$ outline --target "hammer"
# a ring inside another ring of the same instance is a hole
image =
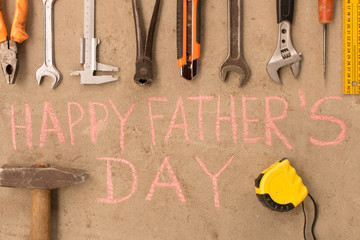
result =
[[[0,168],[0,186],[4,187],[21,188],[27,188],[31,189],[31,213],[30,236],[30,240],[50,240],[51,226],[50,228],[51,212],[51,189],[54,189],[74,184],[84,182],[88,176],[84,172],[79,170],[52,166],[47,164],[42,164],[40,163],[29,166],[21,165],[5,165]]]

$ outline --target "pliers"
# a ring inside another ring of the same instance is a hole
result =
[[[28,35],[25,31],[26,24],[27,20],[28,10],[28,0],[15,0],[15,7],[14,18],[12,26],[10,36],[10,40],[9,38],[5,23],[3,18],[1,4],[1,0],[0,1],[0,51],[1,67],[5,77],[6,81],[10,84],[14,84],[17,71],[17,43],[21,43],[27,39]]]

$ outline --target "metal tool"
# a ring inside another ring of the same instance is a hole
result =
[[[133,12],[135,25],[136,35],[137,48],[136,67],[136,72],[134,76],[134,80],[137,84],[142,85],[147,85],[153,83],[152,58],[152,51],[153,41],[155,33],[155,29],[160,5],[160,0],[156,0],[151,21],[147,38],[142,37],[145,31],[145,27],[141,23],[139,19],[139,9],[137,4],[137,0],[132,0]]]
[[[274,53],[267,66],[267,71],[269,75],[273,81],[280,84],[281,82],[278,72],[280,68],[290,65],[293,74],[295,78],[299,76],[300,70],[300,63],[302,60],[302,54],[297,52],[294,48],[291,41],[291,25],[293,17],[294,9],[294,0],[277,0],[277,19],[279,30],[278,41],[276,49]]]
[[[45,18],[44,19],[45,23],[44,34],[45,39],[44,44],[45,44],[44,61],[43,65],[37,70],[36,75],[36,80],[40,86],[43,76],[48,76],[53,79],[53,83],[52,88],[54,89],[60,84],[62,76],[58,69],[56,68],[55,63],[54,57],[53,36],[53,7],[55,0],[43,0]]]
[[[324,81],[326,85],[326,54],[327,50],[326,47],[327,25],[328,23],[332,22],[333,13],[334,1],[335,0],[318,0],[319,21],[319,22],[323,24],[323,62],[324,68],[323,66]]]
[[[200,56],[200,47],[201,13],[201,6],[202,0],[177,0],[177,53],[178,65],[181,69],[181,76],[187,80],[191,80],[197,76],[198,70],[198,60]]]
[[[95,0],[84,0],[84,36],[81,40],[80,44],[81,48],[80,57],[80,63],[83,64],[84,70],[76,71],[70,75],[80,75],[81,79],[81,84],[100,84],[114,81],[118,80],[118,76],[104,75],[98,76],[94,76],[94,71],[116,71],[120,70],[116,67],[99,63],[97,61],[97,47],[100,43],[100,39],[95,37]]]
[[[47,164],[36,164],[31,166],[11,165],[5,165],[0,168],[0,186],[4,187],[19,188],[24,188],[31,189],[31,213],[30,236],[30,240],[50,240],[50,236],[51,230],[50,226],[51,212],[51,189],[54,189],[71,185],[77,183],[81,183],[85,181],[87,177],[87,174],[80,170],[51,166]]]
[[[241,9],[242,0],[228,0],[228,56],[221,65],[220,70],[220,77],[222,81],[225,81],[229,72],[234,71],[238,73],[241,76],[239,84],[239,87],[243,85],[248,79],[250,75],[250,70],[243,56],[242,45],[242,28],[241,15],[242,7]]]
[[[17,49],[17,43],[21,44],[24,41],[29,37],[25,31],[27,21],[28,9],[28,0],[15,0],[15,10],[13,22],[10,35],[10,40],[9,38],[5,23],[3,18],[1,4],[1,0],[0,1],[0,51],[1,67],[5,78],[7,83],[11,84],[15,83],[16,76],[18,68]]]
[[[346,1],[343,1],[342,5],[343,13],[343,22],[342,20],[343,28],[342,35],[343,63],[343,67],[342,71],[343,77],[343,94],[360,94],[360,51],[359,53],[360,45],[360,33],[359,29],[360,19],[360,8],[358,7],[360,4],[360,0],[350,0]]]

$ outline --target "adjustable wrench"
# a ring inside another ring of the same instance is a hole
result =
[[[250,75],[250,70],[243,56],[242,49],[241,32],[242,34],[241,15],[241,0],[228,0],[228,46],[229,48],[227,57],[221,65],[220,70],[220,77],[222,81],[226,80],[229,71],[233,71],[237,72],[241,76],[239,84],[239,87],[243,85],[248,79]]]
[[[295,78],[299,76],[300,70],[300,63],[302,60],[302,53],[297,53],[293,46],[291,41],[291,37],[290,33],[294,10],[294,0],[277,0],[277,20],[279,28],[278,43],[275,52],[269,62],[267,66],[267,70],[269,75],[273,81],[280,84],[281,82],[279,77],[278,70],[283,67],[290,65]]]
[[[45,39],[45,55],[44,64],[37,70],[36,75],[36,79],[39,85],[41,84],[41,81],[44,76],[49,76],[54,80],[52,87],[54,89],[60,84],[62,76],[56,67],[54,61],[53,35],[53,7],[55,0],[42,0],[44,5],[45,25],[44,33]]]
[[[96,51],[97,47],[100,43],[100,39],[95,37],[95,0],[84,0],[84,37],[82,38],[80,43],[81,47],[80,59],[80,63],[84,65],[84,70],[76,71],[70,74],[73,75],[80,75],[81,79],[81,84],[100,84],[114,81],[118,80],[118,76],[104,75],[98,76],[94,76],[94,71],[118,71],[118,68],[113,66],[102,64],[97,62],[97,56]]]

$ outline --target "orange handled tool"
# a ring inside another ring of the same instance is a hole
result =
[[[319,20],[319,22],[323,24],[323,54],[324,74],[324,79],[326,85],[326,42],[327,28],[327,24],[331,22],[332,22],[333,14],[333,12],[334,0],[318,0]]]
[[[28,0],[15,0],[15,9],[14,18],[9,39],[9,37],[3,17],[2,13],[1,2],[0,3],[0,50],[1,66],[5,77],[8,83],[12,84],[15,83],[15,79],[17,70],[17,43],[21,43],[26,40],[28,36],[25,30],[27,20],[28,10]]]
[[[198,60],[200,56],[200,41],[201,19],[201,0],[177,0],[177,53],[178,65],[181,69],[181,76],[188,80],[192,80],[196,76],[198,69]]]

